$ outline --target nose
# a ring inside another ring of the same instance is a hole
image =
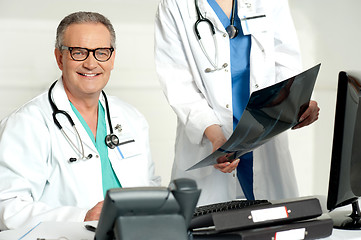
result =
[[[96,68],[98,64],[98,61],[97,61],[92,53],[89,53],[89,54],[88,58],[83,61],[83,64],[84,68],[91,69],[89,70]]]

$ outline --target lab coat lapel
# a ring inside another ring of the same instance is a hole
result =
[[[57,106],[59,110],[63,110],[67,112],[71,117],[81,138],[82,143],[83,141],[84,148],[88,147],[93,151],[97,151],[93,143],[85,129],[82,125],[78,118],[75,114],[72,109],[69,101],[64,89],[63,83],[61,79],[59,79],[54,88],[52,93],[52,97],[54,102]],[[58,120],[62,126],[67,135],[71,138],[74,143],[77,144],[78,149],[81,150],[81,146],[77,135],[73,128],[69,122],[65,117],[60,114],[57,115]]]

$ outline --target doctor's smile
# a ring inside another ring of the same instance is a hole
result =
[[[80,73],[78,72],[79,75],[86,77],[95,77],[101,74],[101,73],[92,74],[86,73]]]

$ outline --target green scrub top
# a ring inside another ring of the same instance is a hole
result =
[[[105,117],[105,113],[104,109],[102,105],[99,100],[98,107],[98,119],[96,137],[96,141],[93,134],[88,125],[77,109],[74,106],[70,101],[72,109],[78,118],[84,128],[87,132],[89,136],[97,150],[100,156],[101,163],[102,179],[103,193],[105,198],[107,190],[113,188],[117,188],[122,187],[111,165],[110,160],[108,156],[108,149],[105,143],[105,138],[107,133]]]

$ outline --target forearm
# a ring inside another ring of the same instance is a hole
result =
[[[40,222],[49,221],[65,221],[82,222],[84,219],[88,210],[71,206],[67,206],[57,207],[53,208],[44,203],[40,202],[33,202],[30,196],[25,199],[25,197],[15,197],[5,200],[0,200],[0,230],[13,229],[28,226],[34,226]]]
[[[215,124],[206,128],[206,129],[204,132],[205,135],[209,140],[212,144],[213,148],[213,152],[223,145],[227,140],[224,135],[220,126]]]

